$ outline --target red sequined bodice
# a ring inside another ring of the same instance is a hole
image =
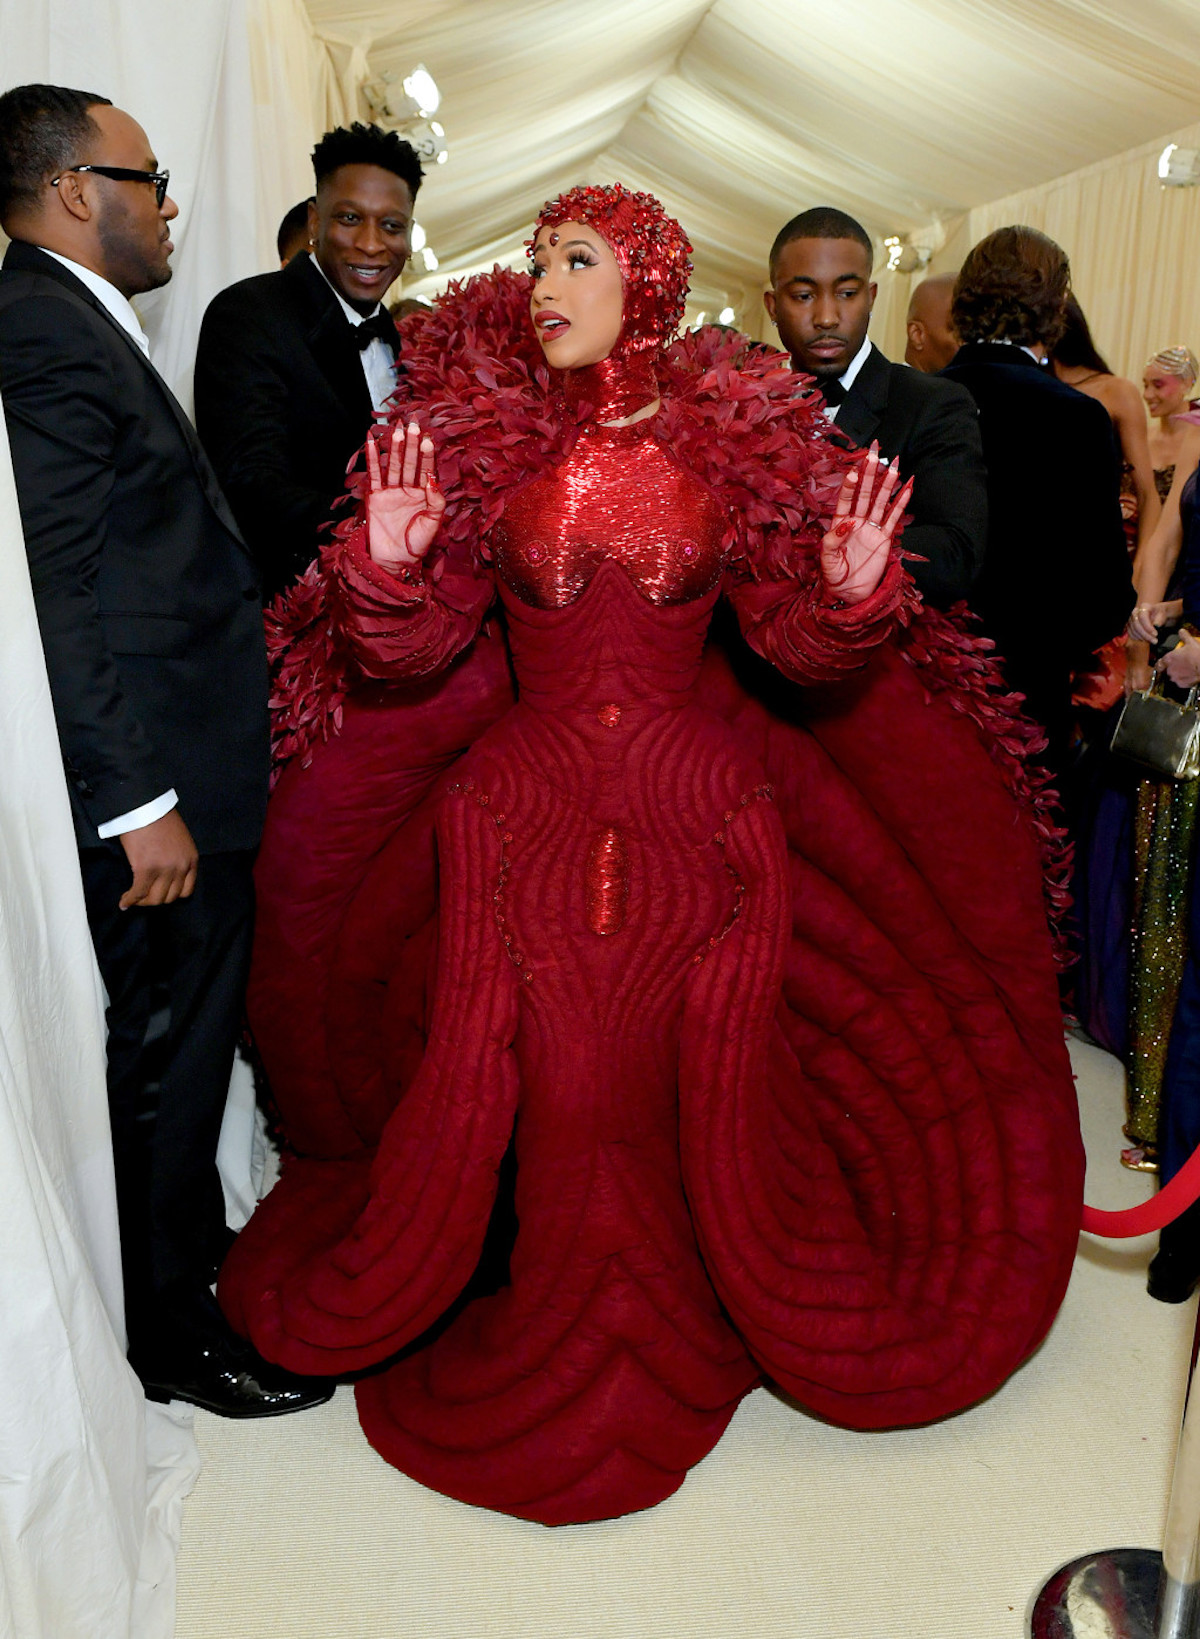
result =
[[[703,596],[717,585],[724,567],[728,521],[721,507],[695,477],[674,463],[654,438],[652,418],[624,428],[586,424],[568,460],[512,497],[492,535],[497,569],[505,585],[522,602],[541,609],[563,608],[579,598],[604,560],[616,560],[647,600],[658,605],[686,603]]]

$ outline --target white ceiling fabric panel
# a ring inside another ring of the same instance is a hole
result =
[[[696,248],[696,293],[705,306],[731,304],[743,317],[758,300],[769,242],[786,217],[814,203],[833,202],[857,215],[877,239],[955,225],[971,210],[1148,142],[1200,118],[1200,0],[938,0],[739,0],[305,0],[315,31],[326,41],[364,49],[371,74],[405,73],[422,60],[439,84],[450,159],[428,177],[418,212],[441,267],[406,288],[432,290],[449,276],[517,257],[540,201],[576,181],[617,179],[653,190],[684,223]]]

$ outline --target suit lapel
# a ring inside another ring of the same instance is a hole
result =
[[[296,257],[284,270],[284,277],[294,281],[293,287],[304,306],[308,320],[307,336],[313,358],[341,404],[356,418],[369,421],[373,413],[373,406],[361,361],[361,355],[351,326],[323,275],[307,254]]]
[[[87,287],[58,262],[34,247],[14,241],[5,255],[5,268],[55,278],[73,298],[85,304],[102,318],[123,341],[140,366],[152,376],[183,437],[205,496],[223,525],[249,557],[249,551],[192,424],[166,382],[131,335]]]
[[[836,418],[836,427],[860,448],[871,442],[887,408],[889,377],[892,365],[874,345],[859,371]]]

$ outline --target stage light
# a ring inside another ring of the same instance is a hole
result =
[[[440,94],[435,81],[423,64],[418,64],[412,73],[403,80],[403,88],[414,103],[417,111],[421,116],[428,117],[437,111],[440,105]]]
[[[440,92],[424,64],[402,79],[391,71],[363,84],[362,93],[372,119],[385,128],[397,131],[411,143],[424,163],[444,164],[448,156],[444,128],[430,117],[440,106]]]
[[[1182,148],[1172,142],[1166,146],[1159,157],[1157,169],[1159,178],[1164,187],[1188,187],[1200,184],[1200,148]]]
[[[413,147],[424,164],[437,163],[445,163],[447,152],[444,130],[439,123],[421,120],[403,128],[403,136]]]
[[[906,274],[921,270],[928,265],[932,257],[932,247],[906,243],[898,236],[894,235],[885,238],[883,242],[887,255],[887,271],[897,271]]]

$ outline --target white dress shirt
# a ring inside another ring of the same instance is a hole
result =
[[[848,392],[873,348],[869,338],[864,338],[863,343],[843,374],[837,379],[844,390]],[[831,423],[836,421],[841,404],[834,406],[827,406],[825,410],[826,419]]]
[[[134,309],[126,297],[108,281],[90,269],[58,253],[39,247],[48,255],[52,257],[83,283],[134,341],[145,356],[149,359],[149,343]]]
[[[58,253],[39,247],[83,283],[149,360],[149,344],[136,313],[129,301],[115,286],[93,271]],[[108,839],[149,825],[177,806],[178,798],[175,790],[171,789],[152,800],[99,825],[97,829],[101,839]]]
[[[1018,348],[1029,356],[1036,363],[1042,366],[1047,364],[1046,356],[1039,356],[1031,346],[1019,343],[1011,338],[994,337],[988,339],[990,344],[1006,345]]]
[[[397,377],[395,358],[391,350],[383,340],[376,337],[360,353],[362,367],[374,409],[380,412],[396,390]],[[309,251],[310,259],[331,290],[352,327],[356,329],[368,319],[385,310],[381,302],[370,315],[363,315],[350,305],[327,277],[315,255]]]

